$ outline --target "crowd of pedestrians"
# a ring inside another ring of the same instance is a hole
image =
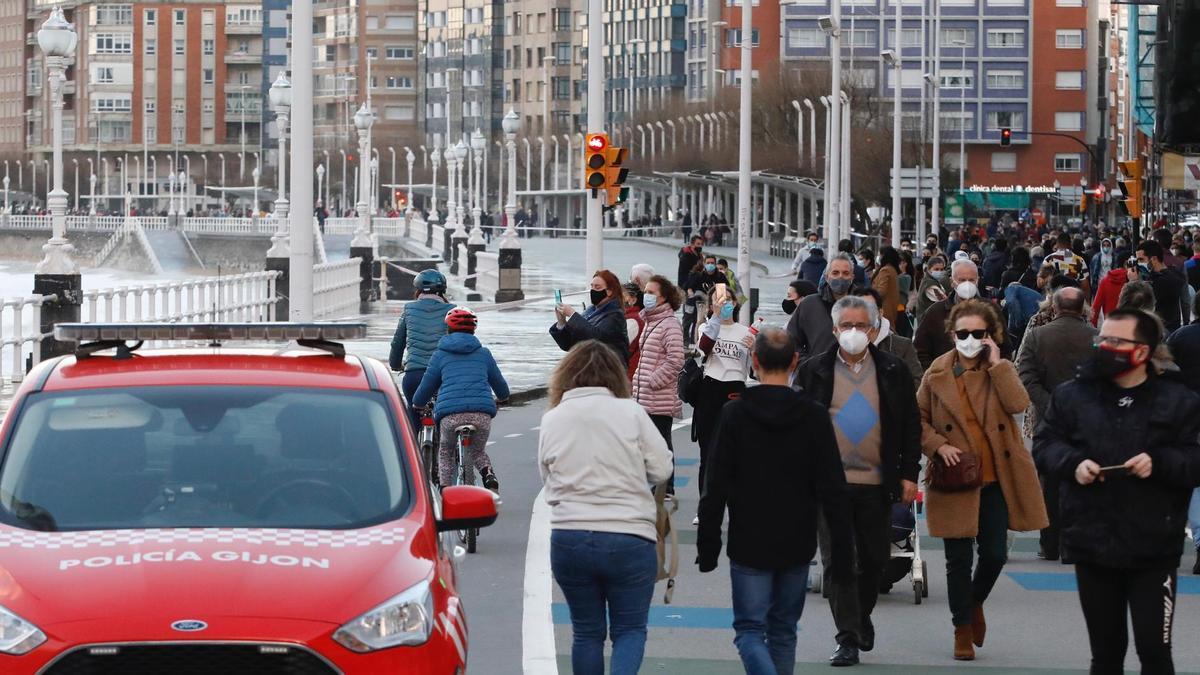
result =
[[[1127,648],[1126,625],[1130,618],[1143,673],[1170,673],[1176,578],[1189,528],[1200,529],[1200,395],[1200,241],[1168,228],[1133,234],[1089,225],[1074,233],[1000,221],[901,246],[856,249],[848,239],[827,255],[814,232],[793,262],[794,279],[778,302],[788,317],[786,328],[737,321],[748,300],[727,263],[706,247],[713,238],[696,234],[681,248],[674,282],[639,264],[623,286],[612,271],[598,270],[591,283],[591,306],[582,313],[560,304],[550,333],[567,354],[555,378],[581,378],[582,362],[621,364],[628,382],[609,381],[600,397],[634,398],[624,437],[606,449],[590,438],[576,452],[595,460],[599,452],[629,459],[618,490],[640,482],[640,493],[623,504],[628,521],[620,527],[562,526],[643,537],[627,560],[605,559],[617,549],[588,540],[593,585],[664,533],[632,525],[663,521],[650,486],[665,482],[668,501],[674,498],[672,424],[690,403],[692,439],[700,449],[697,565],[702,573],[717,569],[723,544],[728,555],[735,646],[747,674],[791,674],[812,560],[820,559],[835,628],[831,666],[854,666],[876,647],[876,626],[872,616],[889,560],[893,520],[923,498],[928,535],[943,540],[948,605],[947,658],[971,661],[986,642],[988,601],[1009,558],[1009,532],[1039,532],[1039,559],[1073,565],[1095,673],[1121,673]],[[555,529],[555,576],[567,599],[575,632],[574,672],[601,673],[595,603],[579,594],[577,570],[558,547],[569,536]],[[637,673],[646,634],[645,607],[613,619],[613,673]],[[543,420],[542,473],[555,475],[544,457],[547,431]],[[562,511],[584,507],[580,504],[549,503]],[[578,557],[582,544],[572,542],[570,557]],[[595,486],[570,489],[591,496]]]

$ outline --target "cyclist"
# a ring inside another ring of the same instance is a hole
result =
[[[413,412],[413,428],[419,428],[418,407],[412,405],[413,397],[439,341],[446,333],[445,316],[455,306],[447,301],[445,296],[447,286],[445,276],[435,269],[428,269],[417,274],[414,280],[415,300],[405,305],[391,344],[389,364],[392,371],[403,372],[401,389]]]
[[[437,394],[434,410],[435,423],[440,425],[439,484],[444,486],[453,484],[457,450],[455,429],[464,425],[474,426],[468,458],[478,471],[484,487],[499,495],[499,483],[485,449],[493,417],[497,414],[496,400],[505,401],[509,396],[509,388],[492,355],[473,334],[479,320],[471,310],[462,307],[449,310],[444,320],[449,333],[440,340],[412,400],[414,407],[424,406]]]

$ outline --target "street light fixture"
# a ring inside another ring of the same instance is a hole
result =
[[[892,169],[893,173],[891,182],[892,196],[892,213],[891,244],[893,248],[900,248],[900,230],[902,222],[902,203],[900,191],[900,175],[902,166],[901,147],[901,127],[902,62],[897,52],[889,49],[881,51],[881,56],[885,64],[893,69],[894,73],[893,85],[894,94],[893,105],[893,126]],[[918,191],[918,199],[922,198]]]
[[[37,266],[35,273],[45,275],[75,275],[77,284],[79,270],[70,255],[74,248],[66,240],[66,212],[68,197],[62,187],[63,159],[63,88],[67,59],[73,55],[78,41],[78,35],[66,20],[61,7],[55,7],[37,34],[37,41],[45,56],[48,70],[48,83],[51,92],[54,184],[54,188],[47,196],[47,205],[51,215],[52,229],[51,237],[44,247],[45,257]]]
[[[483,153],[487,142],[481,130],[477,128],[471,137],[471,148],[473,152],[475,171],[475,179],[472,214],[473,225],[469,239],[469,245],[484,245],[482,234],[481,223],[482,214],[481,201],[482,167]]]
[[[405,158],[407,163],[408,175],[408,187],[405,214],[410,218],[413,211],[413,180],[412,176],[415,159],[415,154],[407,147],[405,147],[406,154]]]
[[[521,249],[515,225],[517,183],[516,178],[516,134],[521,130],[521,120],[512,108],[503,118],[501,126],[505,136],[508,155],[508,193],[505,208],[506,219],[504,232],[500,242],[500,249]]]
[[[278,185],[279,193],[275,202],[276,231],[272,236],[272,245],[267,253],[267,257],[282,258],[290,258],[288,219],[289,203],[287,198],[286,177],[287,153],[286,149],[288,122],[292,100],[292,85],[283,72],[280,73],[269,89],[269,99],[275,112],[279,133],[278,176]]]
[[[370,215],[367,198],[370,181],[370,159],[369,136],[374,118],[365,101],[354,115],[353,120],[358,133],[359,141],[359,176],[358,180],[359,190],[357,205],[359,223],[351,247],[366,248],[373,247],[373,243],[370,237]]]
[[[456,219],[454,237],[460,239],[467,238],[465,226],[466,213],[462,183],[464,164],[468,154],[468,147],[461,139],[453,148],[457,174],[455,182],[456,208]]]

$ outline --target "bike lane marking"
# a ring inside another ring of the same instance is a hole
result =
[[[558,669],[552,609],[552,576],[550,566],[550,508],[544,499],[544,487],[535,497],[532,510],[526,552],[523,598],[522,643],[523,675],[558,675]]]

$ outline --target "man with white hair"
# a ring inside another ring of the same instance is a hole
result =
[[[640,290],[644,291],[647,283],[649,282],[650,278],[654,276],[655,272],[654,268],[648,264],[642,263],[632,265],[630,276],[630,281],[638,286]]]
[[[930,306],[923,316],[913,340],[922,366],[926,371],[935,359],[953,349],[954,345],[946,328],[946,323],[953,305],[961,300],[977,299],[979,295],[979,270],[975,263],[968,259],[956,259],[951,265],[951,287],[954,292],[947,298]],[[1003,356],[1007,358],[1009,349],[1004,343],[1001,347]]]

